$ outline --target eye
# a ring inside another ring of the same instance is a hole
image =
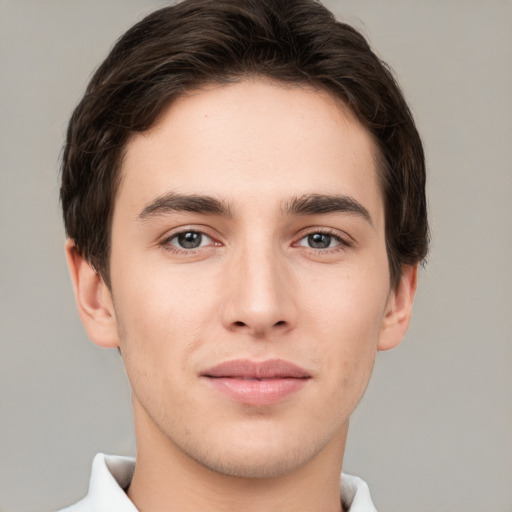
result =
[[[299,241],[298,245],[304,247],[308,247],[314,249],[328,249],[336,247],[343,244],[343,240],[337,236],[328,233],[317,232],[311,233],[304,237]]]
[[[174,235],[167,240],[166,244],[176,247],[180,249],[195,249],[206,246],[211,245],[213,242],[211,238],[207,235],[201,232],[197,231],[185,231]]]

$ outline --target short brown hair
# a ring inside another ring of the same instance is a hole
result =
[[[399,88],[388,68],[372,51],[363,36],[349,25],[336,21],[331,12],[314,0],[186,0],[178,4],[155,11],[130,29],[121,37],[94,75],[70,120],[63,154],[61,196],[66,233],[109,285],[110,232],[113,209],[124,148],[131,135],[149,129],[171,100],[191,89],[210,83],[225,83],[253,76],[265,76],[281,82],[307,85],[326,90],[342,100],[374,137],[379,150],[379,176],[384,194],[387,250],[392,285],[398,284],[402,265],[423,261],[428,249],[428,228],[425,192],[425,165],[422,144],[409,109]]]

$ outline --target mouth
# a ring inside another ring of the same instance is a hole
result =
[[[244,359],[224,362],[207,370],[201,374],[202,378],[206,379],[215,390],[242,404],[256,406],[270,405],[284,400],[302,389],[311,378],[307,371],[292,363],[278,359],[274,359],[261,362],[256,362]]]

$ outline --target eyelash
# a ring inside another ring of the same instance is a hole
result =
[[[348,237],[342,237],[338,232],[328,228],[319,227],[315,227],[301,234],[300,238],[292,245],[300,247],[308,251],[312,251],[316,254],[321,254],[326,255],[345,250],[353,246],[353,242],[348,239]],[[330,237],[336,241],[338,245],[331,248],[317,249],[313,247],[302,246],[298,244],[308,237],[317,234],[325,235]]]
[[[194,254],[198,251],[209,247],[222,245],[218,242],[216,242],[214,238],[203,230],[195,228],[195,229],[189,228],[191,229],[183,229],[170,235],[166,237],[161,241],[159,245],[165,250],[171,253],[180,255],[187,254]],[[187,233],[192,233],[207,237],[214,243],[201,247],[185,249],[187,248],[181,248],[171,245],[171,241],[176,238]]]
[[[301,234],[297,241],[292,244],[293,247],[299,247],[307,251],[311,251],[317,254],[329,254],[345,250],[353,246],[353,242],[341,236],[333,230],[321,227],[311,229],[307,232]],[[223,245],[219,242],[216,242],[214,238],[203,230],[189,228],[191,229],[184,229],[164,238],[159,245],[165,250],[171,253],[181,255],[186,254],[190,255],[194,254],[198,251],[206,248]],[[171,245],[171,241],[183,234],[192,233],[207,237],[214,243],[194,248],[181,248]],[[301,241],[308,237],[317,234],[325,235],[330,237],[336,241],[338,245],[331,248],[316,248],[299,245]]]

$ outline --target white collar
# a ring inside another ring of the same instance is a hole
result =
[[[135,466],[135,459],[130,457],[113,456],[100,453],[95,456],[92,467],[92,471],[88,494],[84,499],[68,508],[62,510],[59,512],[137,512],[136,508],[125,493],[130,483]],[[362,479],[342,473],[341,482],[341,499],[347,512],[377,512],[372,502],[367,484]]]

